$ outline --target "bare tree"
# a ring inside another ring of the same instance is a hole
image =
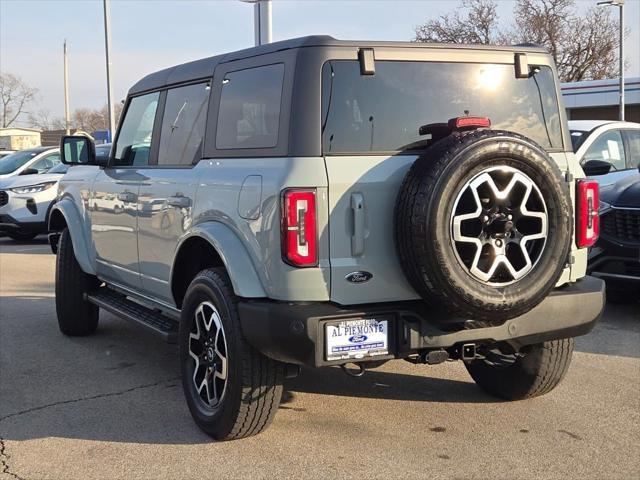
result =
[[[0,92],[1,112],[0,123],[3,128],[9,127],[17,120],[19,116],[25,113],[25,108],[35,97],[37,93],[37,89],[31,87],[18,77],[9,73],[0,73]]]
[[[536,43],[546,47],[555,60],[561,79],[568,82],[611,77],[617,75],[617,36],[613,34],[618,28],[610,13],[610,9],[591,8],[579,16],[575,14],[574,0],[518,0],[514,13],[518,41]]]
[[[71,123],[74,129],[90,132],[101,130],[106,130],[109,128],[108,111],[106,103],[102,108],[98,109],[84,108],[79,108],[73,111]],[[122,104],[116,103],[114,107],[116,125],[122,111]]]
[[[63,118],[57,117],[52,116],[49,110],[45,109],[41,109],[36,112],[29,114],[29,124],[35,128],[42,130],[59,130],[65,128],[65,123]]]
[[[498,29],[498,17],[496,9],[497,5],[492,0],[463,0],[462,5],[453,12],[439,17],[415,28],[414,42],[423,42],[462,43],[481,44],[498,43],[500,36]]]
[[[617,37],[611,33],[616,31],[617,25],[610,13],[610,9],[591,8],[579,16],[575,12],[575,0],[517,0],[514,12],[514,23],[503,30],[499,28],[499,17],[496,11],[496,4],[491,0],[463,0],[462,7],[435,20],[430,20],[415,29],[415,41],[429,41],[459,43],[503,44],[514,43],[532,43],[541,45],[547,48],[556,63],[561,80],[567,82],[594,79],[609,78],[618,74],[617,61]]]

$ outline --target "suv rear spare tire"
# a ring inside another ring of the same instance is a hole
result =
[[[497,322],[523,314],[542,301],[557,282],[567,261],[573,229],[569,191],[559,169],[545,151],[531,140],[512,132],[484,130],[453,134],[435,144],[416,160],[406,176],[398,194],[395,211],[395,240],[401,263],[406,276],[417,293],[429,303],[444,305],[457,314],[471,319],[488,322]]]

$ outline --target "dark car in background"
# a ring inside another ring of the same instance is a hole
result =
[[[607,298],[611,301],[618,303],[634,302],[640,300],[640,173],[636,171],[616,182],[600,187],[600,236],[598,241],[590,251],[588,269],[589,274],[603,278],[607,284]]]

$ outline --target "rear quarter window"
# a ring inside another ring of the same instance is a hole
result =
[[[548,150],[563,148],[560,117],[554,77],[551,68],[543,66],[535,68],[535,74],[526,79],[516,79],[512,64],[478,64],[430,62],[377,61],[375,75],[362,75],[357,61],[329,61],[323,67],[323,150],[325,154],[413,151],[425,148],[427,141],[417,133],[420,126],[432,123],[445,122],[451,118],[468,115],[486,116],[491,119],[493,129],[509,130],[527,136]]]
[[[284,74],[284,64],[280,63],[272,65],[246,69],[227,73],[224,77],[218,114],[216,141],[216,149],[274,148],[277,144],[280,120],[280,114]]]

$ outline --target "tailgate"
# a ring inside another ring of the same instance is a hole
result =
[[[329,222],[331,278],[331,301],[341,304],[356,304],[417,299],[418,297],[405,278],[396,254],[393,231],[394,220],[393,215],[396,196],[405,174],[417,157],[412,155],[380,156],[326,156],[325,161],[329,183]],[[363,275],[352,275],[351,281],[346,278],[353,272],[367,272]],[[370,280],[362,281],[368,277],[367,273],[371,275]]]

